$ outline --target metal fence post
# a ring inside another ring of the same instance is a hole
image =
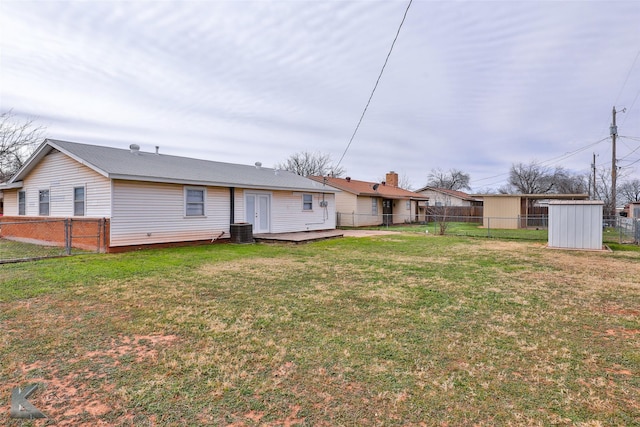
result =
[[[96,225],[97,229],[97,240],[96,253],[100,253],[101,244],[100,246],[101,239],[102,221],[102,219],[99,219]]]
[[[101,218],[101,226],[102,244],[100,249],[102,253],[106,253],[107,251],[107,233],[108,219],[106,218]]]
[[[65,239],[65,247],[66,255],[71,255],[72,235],[72,228],[71,219],[65,219],[64,221]]]

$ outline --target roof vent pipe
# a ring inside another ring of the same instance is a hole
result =
[[[138,154],[140,150],[140,146],[136,144],[132,144],[129,146],[131,154]]]
[[[345,178],[347,182],[350,182],[351,180],[351,176],[350,178],[349,176]]]
[[[262,163],[260,162],[255,162],[255,165],[256,169],[260,169],[262,165]]]
[[[155,146],[155,154],[158,155],[159,153],[159,148],[160,148],[159,146]]]

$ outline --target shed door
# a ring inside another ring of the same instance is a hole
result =
[[[270,233],[270,194],[247,193],[245,198],[246,214],[246,221],[252,224],[253,232],[257,234],[262,233]]]

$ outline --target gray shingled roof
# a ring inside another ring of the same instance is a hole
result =
[[[216,186],[279,190],[286,190],[334,193],[335,189],[287,171],[279,171],[269,168],[218,162],[139,151],[135,153],[128,149],[123,149],[47,139],[38,149],[22,170],[11,179],[9,183],[21,181],[40,160],[54,148],[107,177],[115,179]]]

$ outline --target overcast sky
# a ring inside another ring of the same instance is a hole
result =
[[[132,142],[151,152],[157,144],[162,153],[244,164],[258,162],[271,167],[299,151],[319,151],[339,161],[348,144],[377,79],[409,1],[0,1],[0,109],[38,120],[50,138],[127,148]],[[598,167],[611,167],[611,141],[608,137],[613,105],[627,112],[617,114],[619,134],[618,157],[623,176],[640,179],[640,0],[624,1],[413,1],[363,122],[341,164],[352,178],[376,182],[392,169],[410,181],[414,188],[425,185],[430,170],[456,168],[470,174],[474,191],[502,186],[512,163],[537,161],[546,166],[561,165],[576,172],[588,173],[594,151]]]

